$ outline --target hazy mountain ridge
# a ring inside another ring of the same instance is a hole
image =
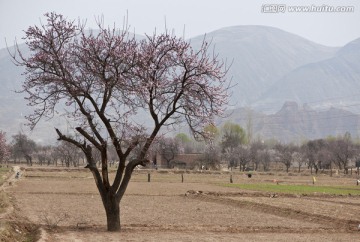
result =
[[[20,124],[25,122],[23,115],[27,112],[28,108],[24,99],[23,100],[24,95],[15,93],[15,91],[20,91],[21,83],[24,78],[21,74],[24,70],[24,68],[18,67],[13,63],[7,49],[0,49],[0,81],[1,85],[0,92],[0,130],[4,131],[9,135],[13,135],[17,133],[20,129]],[[9,51],[13,51],[13,47],[9,47]]]
[[[213,48],[220,58],[225,59],[228,63],[233,62],[228,74],[234,85],[231,102],[235,107],[249,107],[256,111],[251,111],[254,120],[253,127],[257,133],[271,138],[278,137],[282,140],[319,137],[323,135],[330,135],[320,129],[325,125],[313,120],[325,118],[319,114],[323,112],[324,117],[336,109],[317,111],[310,108],[338,107],[356,111],[360,109],[360,72],[360,38],[340,48],[328,47],[314,43],[299,36],[272,27],[260,26],[235,26],[216,30],[206,35],[205,39],[211,42],[210,55],[212,55]],[[22,94],[15,94],[14,90],[19,90],[25,77],[20,74],[25,70],[13,64],[7,50],[0,49],[0,130],[4,130],[10,135],[16,134],[26,121],[23,116],[30,111]],[[49,134],[54,125],[50,122],[45,122],[31,134],[39,140],[54,140]],[[291,109],[294,117],[285,115],[284,107],[280,110],[285,101],[310,104],[304,108]],[[352,130],[356,128],[357,122],[349,122],[346,117],[351,114],[343,112],[344,120],[340,118],[334,127],[343,126],[342,131],[347,129],[346,124]],[[250,111],[240,112],[241,108],[233,110],[232,119],[246,127],[246,122],[242,121]],[[204,39],[203,35],[188,40],[195,49],[199,47]],[[26,45],[19,45],[22,51],[26,51]],[[273,113],[273,117],[260,112]],[[286,127],[290,122],[294,127]],[[276,119],[283,120],[280,124]],[[143,37],[137,35],[137,40]],[[276,126],[283,125],[284,129]],[[269,126],[269,122],[275,124]],[[300,122],[298,118],[305,121]],[[10,47],[11,52],[14,47]],[[358,131],[354,130],[354,134]]]
[[[279,109],[285,100],[290,101],[295,101],[299,103],[308,103],[315,107],[328,107],[335,106],[359,113],[360,103],[360,39],[351,42],[340,49],[337,52],[332,58],[309,64],[299,67],[287,74],[276,83],[263,95],[253,105],[255,109],[266,109],[271,106],[273,111]]]
[[[281,30],[276,28],[263,26],[235,26],[214,31],[206,35],[206,40],[211,41],[216,53],[219,53],[219,57],[233,63],[228,74],[236,85],[233,91],[233,104],[237,106],[244,106],[251,105],[274,84],[282,77],[298,67],[330,58],[336,54],[338,48],[323,46],[312,42],[301,37]],[[203,43],[204,35],[191,39],[192,45],[196,47]]]

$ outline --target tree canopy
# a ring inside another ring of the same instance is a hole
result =
[[[66,118],[74,124],[77,136],[69,136],[56,129],[58,139],[72,143],[83,151],[89,164],[88,167],[92,172],[106,211],[109,230],[120,230],[119,203],[125,192],[135,165],[145,165],[148,161],[146,155],[147,151],[162,127],[185,121],[194,135],[198,137],[207,136],[204,127],[212,123],[214,117],[222,115],[228,100],[228,84],[225,78],[226,68],[223,62],[218,60],[217,56],[208,56],[208,44],[205,40],[198,50],[193,49],[189,42],[167,33],[148,35],[144,40],[138,40],[126,30],[119,31],[115,28],[106,28],[100,22],[98,31],[87,31],[84,24],[78,24],[55,13],[46,13],[47,22],[39,26],[29,27],[25,32],[25,39],[30,52],[30,57],[25,57],[18,49],[17,54],[13,56],[17,64],[26,67],[25,80],[22,91],[26,93],[29,105],[35,107],[35,111],[27,117],[32,128],[42,119],[52,118],[60,108],[66,106]],[[108,180],[108,146],[113,146],[120,161],[113,183]],[[148,113],[154,125],[148,129],[136,115],[140,112]],[[93,148],[101,153],[101,170],[94,165]],[[126,163],[130,153],[138,146],[142,146],[136,158]]]
[[[241,126],[237,124],[227,121],[223,126],[221,130],[222,132],[222,142],[221,140],[222,148],[223,150],[230,149],[232,149],[242,144],[246,143],[246,136],[245,132]]]

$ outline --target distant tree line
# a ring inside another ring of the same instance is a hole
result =
[[[237,124],[229,122],[220,127],[210,126],[205,128],[211,140],[200,142],[194,140],[184,133],[180,133],[173,137],[159,137],[149,150],[147,157],[153,162],[152,166],[157,165],[157,154],[166,162],[166,166],[161,168],[173,168],[178,154],[203,154],[192,167],[208,169],[219,169],[223,167],[233,170],[237,169],[241,171],[269,171],[273,168],[279,167],[289,172],[290,168],[295,169],[299,172],[303,169],[307,169],[316,174],[320,171],[337,169],[343,171],[346,175],[360,157],[360,142],[352,139],[348,132],[341,136],[306,141],[299,145],[294,143],[284,144],[274,140],[262,140],[258,138],[250,141],[244,129]],[[22,163],[31,166],[35,163],[40,166],[47,165],[69,167],[85,166],[87,162],[82,152],[71,144],[60,140],[55,145],[40,145],[23,133],[19,133],[13,136],[10,142],[7,142],[5,133],[0,130],[0,164],[6,164],[11,163],[18,164]],[[117,165],[116,150],[109,149],[108,154],[110,167]],[[94,152],[94,159],[100,164],[101,154]],[[137,148],[129,158],[136,157]]]
[[[222,166],[231,170],[236,169],[243,171],[253,170],[256,171],[268,171],[277,167],[289,172],[290,168],[295,168],[299,172],[303,169],[309,169],[311,173],[317,173],[326,169],[332,170],[334,169],[343,170],[346,175],[350,168],[354,167],[355,163],[360,159],[360,141],[352,139],[349,133],[345,133],[343,136],[331,137],[320,139],[305,141],[300,144],[289,143],[285,144],[275,140],[263,140],[259,138],[252,140],[242,127],[232,122],[228,122],[219,128],[214,126],[205,128],[212,138],[211,141],[200,143],[190,139],[184,134],[180,134],[172,138],[166,138],[161,146],[161,154],[169,165],[175,158],[175,154],[188,153],[196,152],[202,154],[202,158],[198,160],[197,167],[204,167],[207,169],[218,169]]]

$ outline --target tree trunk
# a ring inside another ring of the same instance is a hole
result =
[[[117,202],[114,196],[109,194],[105,200],[104,201],[104,205],[106,213],[107,221],[107,230],[110,231],[120,231],[121,228],[120,223],[120,209],[119,202]]]

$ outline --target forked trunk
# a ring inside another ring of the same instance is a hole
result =
[[[120,231],[121,228],[120,223],[120,209],[119,202],[116,201],[115,197],[111,195],[107,195],[106,199],[103,200],[104,205],[106,213],[107,221],[107,227],[108,231]]]

